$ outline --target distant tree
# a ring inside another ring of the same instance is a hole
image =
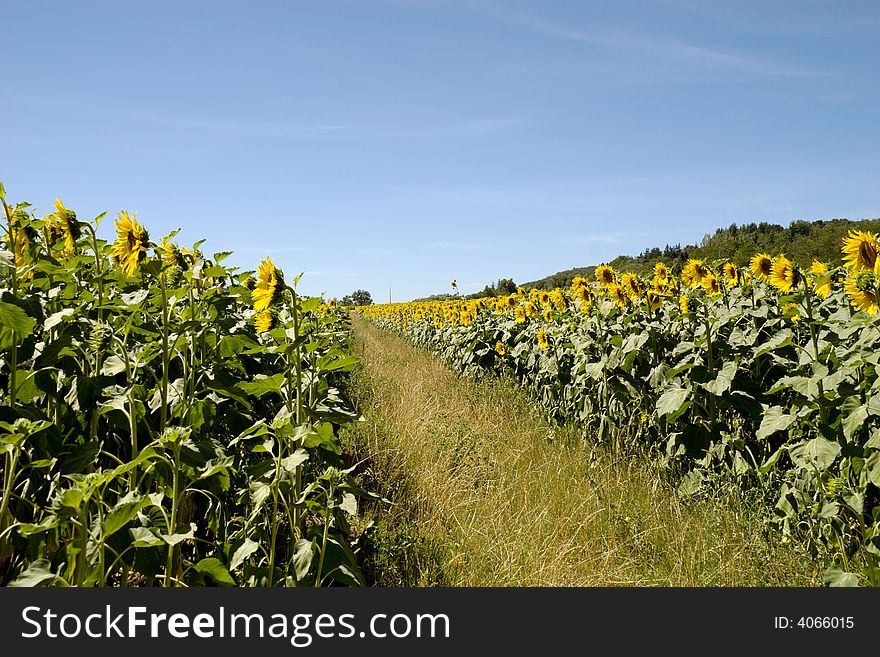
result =
[[[372,305],[373,301],[370,293],[365,290],[357,290],[352,293],[343,297],[340,301],[340,304],[346,306],[355,306]]]

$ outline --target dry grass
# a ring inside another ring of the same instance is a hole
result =
[[[353,379],[354,393],[367,420],[346,434],[354,450],[370,464],[364,475],[396,505],[376,510],[379,521],[373,540],[370,575],[378,585],[525,586],[594,586],[617,585],[705,586],[816,585],[818,568],[792,548],[780,544],[742,502],[730,499],[688,504],[677,499],[645,459],[616,460],[601,448],[586,447],[572,432],[551,427],[517,387],[504,382],[473,382],[459,378],[442,364],[398,339],[355,317],[356,344],[366,363]]]

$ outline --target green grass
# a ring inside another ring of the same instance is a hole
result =
[[[352,393],[365,420],[345,430],[342,438],[360,463],[357,475],[392,502],[367,509],[377,521],[364,550],[366,574],[370,583],[381,586],[618,586],[816,586],[822,568],[792,545],[784,544],[762,520],[766,512],[729,493],[692,501],[680,500],[664,481],[662,474],[647,458],[615,454],[601,446],[586,445],[575,429],[551,426],[516,385],[499,380],[476,382],[461,378],[427,354],[355,316],[355,349],[365,363],[351,378]]]

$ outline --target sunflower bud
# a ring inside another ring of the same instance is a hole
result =
[[[109,347],[112,336],[112,330],[109,324],[102,322],[95,322],[92,326],[88,340],[89,349],[96,355],[101,355],[106,352]]]

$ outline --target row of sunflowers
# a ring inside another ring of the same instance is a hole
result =
[[[98,237],[102,215],[88,223],[58,200],[52,213],[39,217],[27,203],[10,203],[0,184],[5,233],[0,258],[0,446],[0,494],[0,585],[150,586],[237,585],[248,586],[362,584],[350,520],[365,492],[356,487],[345,468],[337,430],[357,416],[340,392],[340,381],[358,360],[348,354],[349,318],[322,298],[303,298],[268,257],[252,273],[222,264],[229,253],[203,254],[200,242],[187,249],[174,243],[174,233],[154,243],[134,213],[119,212],[112,243]]]
[[[522,289],[503,297],[377,305],[357,309],[368,318],[436,353],[462,373],[479,376],[488,374],[514,377],[559,422],[578,422],[586,440],[606,441],[618,449],[647,450],[666,466],[681,495],[698,496],[712,488],[732,486],[762,499],[785,540],[798,540],[829,565],[825,579],[834,585],[880,584],[880,328],[877,323],[880,271],[877,235],[853,230],[843,242],[841,267],[815,261],[805,270],[782,255],[756,254],[747,266],[690,260],[677,275],[660,263],[649,278],[598,266],[593,281],[575,277],[570,288],[550,291]]]

